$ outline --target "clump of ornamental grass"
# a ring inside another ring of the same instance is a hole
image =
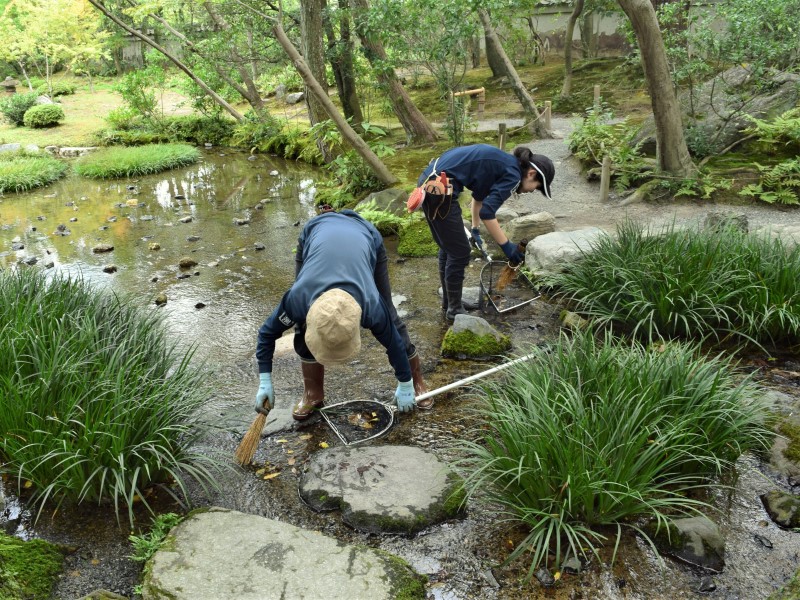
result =
[[[21,151],[17,152],[0,153],[0,193],[15,192],[22,192],[39,187],[46,186],[64,176],[67,170],[67,164],[47,154],[35,153]]]
[[[630,221],[618,226],[616,237],[602,236],[567,273],[555,275],[551,280],[561,297],[570,300],[576,311],[592,317],[597,323],[611,325],[646,341],[668,338],[708,339],[718,343],[733,341],[745,345],[775,346],[781,344],[796,346],[800,341],[800,246],[784,244],[779,238],[747,233],[731,226],[679,229],[673,226],[654,233]]]
[[[92,178],[118,178],[139,176],[156,173],[170,169],[188,165],[197,161],[200,156],[198,149],[186,144],[151,144],[134,147],[116,147],[101,149],[79,159],[75,165],[76,172],[80,175]]]
[[[467,491],[475,499],[500,505],[507,520],[527,526],[530,532],[508,557],[508,563],[524,555],[530,562],[528,578],[554,555],[556,568],[568,555],[581,556],[606,544],[609,531],[616,531],[616,545],[625,529],[636,531],[652,544],[641,524],[651,520],[664,527],[674,515],[696,514],[705,506],[693,492],[714,485],[712,478],[728,470],[739,455],[749,450],[766,448],[772,435],[766,422],[768,411],[750,383],[737,377],[730,359],[720,357],[704,358],[697,345],[672,342],[649,348],[613,339],[608,332],[601,341],[587,330],[570,339],[563,335],[552,347],[534,349],[532,358],[508,369],[505,379],[484,385],[477,409],[480,425],[461,446]]]
[[[57,506],[65,501],[111,503],[118,516],[125,506],[132,522],[134,501],[144,500],[147,487],[160,483],[174,484],[185,496],[187,480],[193,479],[206,488],[214,486],[219,462],[193,449],[193,442],[207,430],[198,420],[198,414],[210,394],[207,376],[191,365],[192,351],[181,353],[168,339],[160,317],[137,307],[128,299],[96,290],[81,280],[58,276],[47,279],[40,272],[23,270],[16,272],[0,272],[0,431],[0,472],[16,480],[21,489],[30,488],[32,505],[39,507],[37,516],[50,500]]]

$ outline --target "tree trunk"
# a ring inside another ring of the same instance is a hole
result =
[[[345,117],[349,119],[354,127],[360,125],[364,120],[356,88],[356,83],[353,64],[352,44],[350,32],[350,22],[347,13],[349,7],[346,0],[339,0],[339,7],[342,12],[339,19],[340,36],[338,40],[330,18],[325,18],[325,24],[328,41],[328,55],[336,81],[337,90],[342,104]]]
[[[505,53],[500,42],[499,38],[496,34],[491,36],[487,33],[484,25],[485,51],[488,65],[492,73],[493,78],[499,78],[506,75],[503,57],[501,56]],[[483,19],[481,16],[481,21],[483,24]]]
[[[630,20],[636,35],[642,58],[643,67],[648,85],[656,127],[657,161],[659,167],[662,171],[682,177],[691,177],[696,171],[687,147],[683,130],[680,109],[670,75],[665,47],[654,9],[649,0],[618,0],[619,4]]]
[[[540,138],[549,138],[553,135],[547,130],[533,99],[525,87],[512,63],[506,54],[502,45],[493,27],[488,13],[482,9],[477,11],[484,30],[487,41],[491,39],[503,64],[503,70],[502,75],[508,77],[514,92],[527,115],[533,119],[531,126],[532,133]]]
[[[584,7],[584,0],[575,0],[575,4],[567,25],[565,37],[565,47],[564,51],[565,63],[565,73],[563,85],[560,98],[565,99],[569,98],[571,94],[572,72],[572,47],[575,25]]]
[[[223,68],[212,63],[214,70],[246,100],[257,114],[263,114],[267,111],[253,78],[252,70],[248,70],[248,61],[241,56],[236,49],[235,44],[229,44],[228,51],[231,59],[244,85],[244,88],[225,73]],[[216,6],[210,2],[205,2],[204,6],[216,27],[222,31],[230,33],[232,28],[222,15],[218,12]]]
[[[480,45],[480,37],[478,36],[471,37],[470,44],[469,43],[472,68],[476,69],[480,67],[481,50]]]
[[[326,90],[317,82],[303,58],[288,38],[280,23],[275,22],[273,26],[273,32],[276,38],[287,54],[301,76],[309,90],[315,95],[317,100],[323,105],[328,115],[334,122],[344,138],[366,162],[381,182],[388,186],[394,185],[398,180],[388,169],[363,140],[350,126],[338,111],[329,98]]]
[[[243,121],[244,117],[232,106],[214,91],[187,66],[176,57],[148,36],[136,30],[125,23],[119,18],[108,10],[99,0],[89,0],[90,3],[108,18],[131,35],[141,40],[162,54],[185,73],[215,101],[221,106],[239,122]]]
[[[327,84],[323,43],[323,30],[322,15],[325,9],[325,0],[302,0],[300,13],[301,33],[301,53],[315,80],[320,84],[327,94]],[[319,101],[306,89],[306,101],[309,111],[309,117],[312,125],[323,121],[327,119],[327,114]]]
[[[356,30],[367,58],[371,65],[379,82],[385,89],[394,111],[404,129],[409,140],[418,143],[428,143],[438,140],[438,135],[430,123],[414,104],[399,80],[393,68],[385,66],[387,58],[383,45],[370,34],[363,23],[356,23]],[[366,15],[369,9],[367,0],[353,0],[352,4],[354,11],[358,11],[359,15]]]

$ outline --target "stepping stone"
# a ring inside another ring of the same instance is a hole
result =
[[[223,598],[241,600],[276,600],[290,598],[303,598],[391,600],[397,598],[424,599],[424,580],[399,558],[361,546],[346,545],[331,537],[263,517],[213,507],[209,510],[195,512],[171,531],[162,546],[147,563],[142,593],[143,600],[218,600]]]
[[[372,447],[338,447],[318,452],[312,456],[300,483],[300,495],[311,508],[318,511],[341,509],[343,521],[358,530],[370,533],[400,533],[409,535],[437,523],[460,516],[462,512],[463,493],[457,492],[463,479],[432,454],[416,447],[383,445]]]

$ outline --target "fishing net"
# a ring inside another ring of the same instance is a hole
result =
[[[480,286],[481,290],[479,304],[482,310],[487,302],[497,313],[504,313],[517,309],[532,302],[541,296],[536,293],[533,281],[519,268],[511,269],[506,261],[489,261],[482,267],[480,277]]]
[[[394,424],[395,407],[377,401],[353,400],[325,406],[318,410],[337,437],[347,446],[363,443],[381,436],[388,432]]]

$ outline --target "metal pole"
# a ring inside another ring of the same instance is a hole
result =
[[[423,400],[438,395],[442,393],[465,385],[474,381],[493,374],[525,361],[529,360],[535,356],[535,354],[529,354],[506,363],[457,381],[452,383],[420,395],[416,397],[416,401]]]

